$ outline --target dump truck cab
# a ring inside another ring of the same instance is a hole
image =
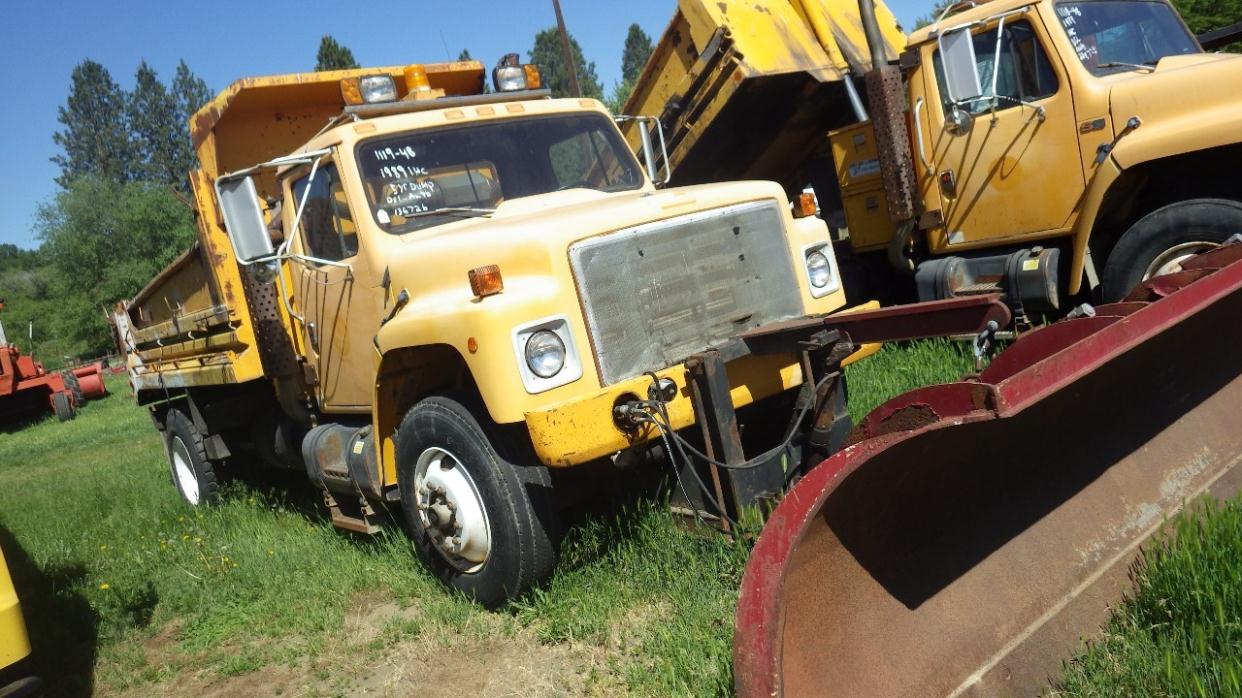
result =
[[[1152,0],[1117,0],[959,3],[907,38],[882,1],[802,0],[765,14],[740,1],[683,0],[636,85],[626,111],[659,118],[670,135],[668,161],[676,184],[758,177],[779,181],[792,197],[810,184],[830,225],[850,293],[891,301],[928,300],[1001,292],[1020,318],[1062,313],[1081,300],[1117,300],[1146,277],[1176,269],[1180,259],[1219,244],[1242,225],[1242,181],[1229,166],[1242,152],[1242,126],[1235,84],[1242,61],[1230,54],[1206,54],[1169,3]],[[748,135],[733,151],[720,148],[721,140],[738,131]],[[637,132],[626,132],[637,148]]]
[[[235,83],[195,116],[191,125],[202,168],[191,175],[199,217],[199,243],[137,294],[128,309],[131,381],[165,437],[172,479],[189,503],[208,503],[218,495],[217,464],[248,459],[304,471],[323,492],[334,523],[349,530],[376,532],[381,509],[397,502],[421,558],[448,584],[488,604],[501,603],[551,573],[564,500],[553,473],[580,466],[612,468],[652,460],[688,427],[704,424],[700,471],[680,473],[690,508],[721,520],[778,495],[792,476],[839,444],[849,429],[840,366],[877,348],[803,326],[751,347],[741,337],[789,322],[818,322],[846,304],[826,225],[802,208],[795,212],[779,184],[755,181],[656,189],[660,173],[634,157],[605,107],[593,99],[551,99],[533,67],[507,57],[492,73],[496,92],[483,91],[484,69],[475,61],[246,79]],[[640,127],[652,148],[661,142],[659,127],[647,119]],[[713,474],[714,492],[704,484],[711,460],[734,466]]]
[[[1206,54],[1169,3],[1144,0],[1034,2],[999,0],[951,13],[911,36],[902,62],[908,85],[923,239],[910,244],[925,256],[962,255],[959,259],[980,259],[979,249],[1004,245],[1028,251],[1016,264],[1048,268],[1038,283],[1050,293],[1077,294],[1084,284],[1100,285],[1107,300],[1116,300],[1142,280],[1228,237],[1212,223],[1219,211],[1191,215],[1190,230],[1129,231],[1149,214],[1173,203],[1185,213],[1189,201],[1225,198],[1236,203],[1217,209],[1228,212],[1242,197],[1242,183],[1225,173],[1226,163],[1237,156],[1242,130],[1237,93],[1224,88],[1242,77],[1242,62],[1233,55]],[[986,283],[988,275],[981,260],[964,264],[941,262],[918,272],[923,297],[952,294],[956,284]],[[1030,290],[1028,298],[1042,309],[1059,305],[1055,297]],[[1059,249],[1067,258],[1063,264],[1049,263],[1048,251]],[[865,238],[875,229],[859,220],[858,233]],[[841,138],[837,148],[846,156],[848,138]],[[891,235],[876,235],[882,245]]]

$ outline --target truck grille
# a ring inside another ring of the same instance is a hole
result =
[[[803,309],[777,202],[772,200],[735,205],[649,223],[576,243],[570,249],[570,257],[603,385],[608,385],[650,370],[661,370],[739,333],[768,322],[800,316]]]

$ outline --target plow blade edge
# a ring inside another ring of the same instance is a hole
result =
[[[735,682],[740,696],[1035,694],[1060,675],[1062,665],[1107,619],[1108,611],[1131,587],[1130,572],[1143,544],[1187,503],[1201,496],[1228,497],[1242,488],[1242,301],[1242,244],[1203,255],[1195,264],[1208,270],[1178,284],[1153,278],[1123,303],[1098,307],[1094,316],[1068,319],[1027,334],[994,360],[978,381],[932,386],[899,396],[873,411],[859,426],[856,441],[810,472],[777,507],[751,553],[738,602],[734,651]]]

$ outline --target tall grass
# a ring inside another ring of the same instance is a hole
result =
[[[1068,694],[1090,696],[1242,696],[1242,500],[1235,499],[1224,505],[1212,500],[1202,501],[1177,518],[1169,533],[1150,545],[1136,574],[1136,591],[1115,612],[1101,638],[1089,646],[1067,666],[1062,689]]]

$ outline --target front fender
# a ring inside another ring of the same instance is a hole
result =
[[[525,413],[551,400],[563,399],[583,385],[599,388],[593,361],[583,361],[583,376],[573,382],[538,395],[528,394],[522,382],[512,340],[512,332],[518,326],[556,315],[567,315],[574,341],[584,358],[589,355],[590,346],[586,329],[574,301],[576,294],[567,291],[547,275],[505,277],[505,290],[499,294],[482,298],[470,296],[457,290],[420,295],[380,329],[376,336],[379,353],[383,356],[395,350],[441,345],[453,348],[462,358],[493,421],[502,424],[522,421]]]

